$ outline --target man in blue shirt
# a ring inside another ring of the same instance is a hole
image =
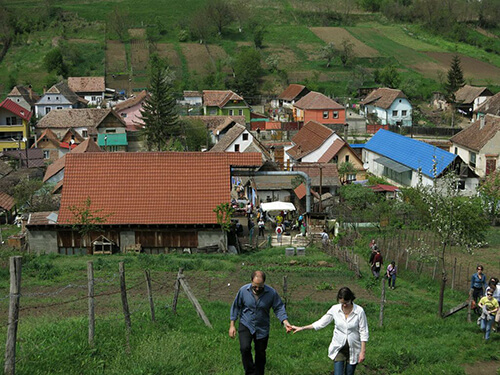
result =
[[[272,306],[275,314],[285,327],[288,333],[292,329],[289,323],[284,304],[276,291],[269,286],[265,285],[266,274],[261,271],[253,271],[251,278],[251,283],[247,284],[240,288],[231,307],[229,335],[232,339],[236,337],[236,332],[235,321],[240,318],[238,330],[242,360],[245,371],[245,375],[263,375],[265,370],[266,356],[266,352],[269,335],[270,321],[269,313]],[[251,347],[252,341],[254,341],[255,351],[255,363],[252,356]]]

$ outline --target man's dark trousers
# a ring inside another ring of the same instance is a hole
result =
[[[245,370],[245,375],[264,375],[266,360],[266,352],[269,336],[258,340],[255,333],[253,336],[248,328],[240,323],[238,329],[238,333],[243,366]],[[252,357],[252,349],[251,344],[254,340],[255,352],[255,363]]]

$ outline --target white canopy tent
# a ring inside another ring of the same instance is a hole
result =
[[[293,203],[287,202],[276,201],[276,202],[261,203],[260,207],[264,212],[268,212],[291,211],[295,211],[296,209]]]

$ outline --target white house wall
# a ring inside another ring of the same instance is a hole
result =
[[[341,138],[335,133],[334,133],[328,138],[327,138],[320,147],[302,158],[302,162],[316,162],[320,159],[336,140]]]
[[[231,152],[235,152],[235,145],[239,143],[239,152],[244,152],[250,145],[253,141],[253,137],[249,132],[245,130],[242,134],[240,134],[236,140],[226,149],[226,151]],[[248,138],[247,140],[243,140],[243,134],[248,134]]]
[[[369,114],[374,114],[380,121],[382,125],[395,125],[397,121],[402,121],[403,125],[407,126],[411,126],[412,107],[408,100],[404,98],[397,98],[387,110],[371,105],[365,105],[365,117],[368,117]],[[401,115],[403,110],[407,110],[407,115],[404,117]],[[392,116],[393,111],[398,111],[398,116]]]

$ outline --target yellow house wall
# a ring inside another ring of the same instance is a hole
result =
[[[22,132],[24,138],[29,139],[29,134],[27,122],[23,119],[23,124],[15,126],[0,126],[0,133],[5,132]],[[13,141],[0,141],[0,150],[3,150],[7,148],[18,148],[25,149],[27,144],[23,142]]]
[[[344,147],[337,153],[338,157],[338,165],[340,166],[341,163],[345,162],[345,159],[346,155],[349,155],[349,162],[351,162],[354,166],[357,171],[358,171],[356,175],[356,180],[362,180],[366,179],[366,173],[363,167],[363,165],[356,154],[348,148]]]

